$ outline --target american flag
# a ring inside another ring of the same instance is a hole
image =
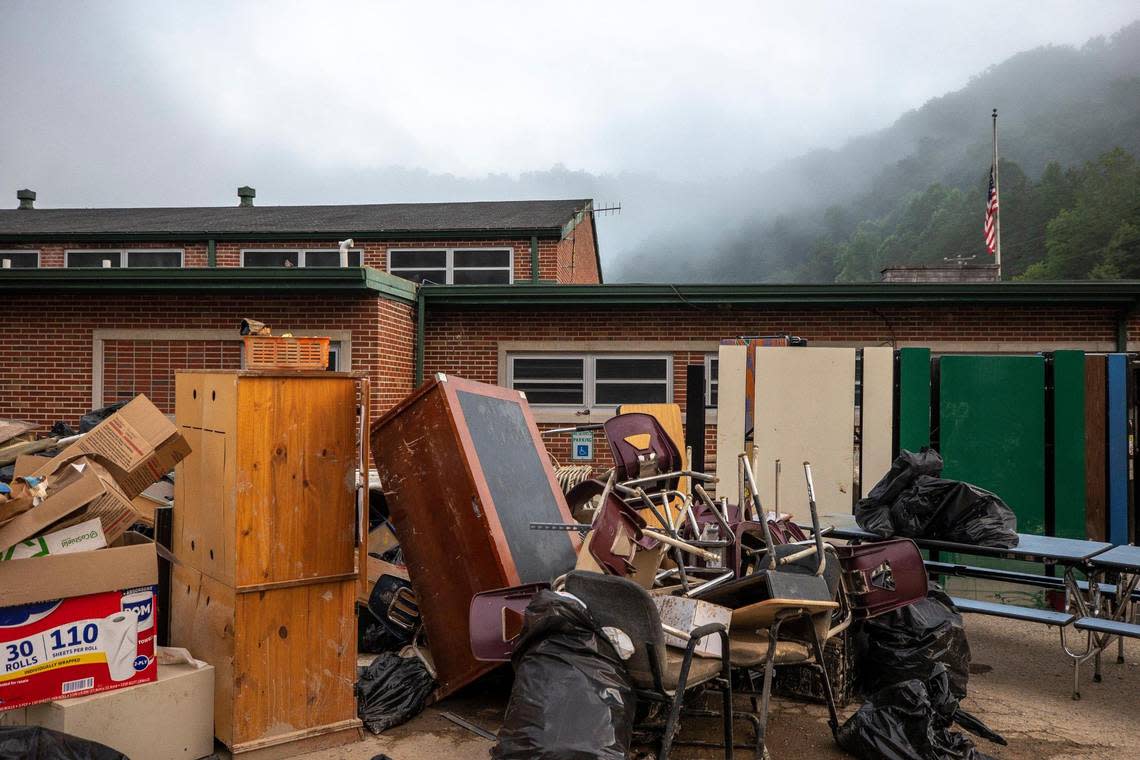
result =
[[[998,196],[995,180],[995,168],[991,165],[986,213],[984,227],[984,234],[987,251],[992,255],[996,249],[996,233],[995,229],[999,205]]]

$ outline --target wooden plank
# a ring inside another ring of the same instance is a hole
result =
[[[1056,536],[1078,539],[1086,539],[1086,489],[1084,479],[1086,469],[1085,456],[1086,443],[1085,426],[1085,356],[1083,351],[1056,351],[1053,355],[1053,457],[1054,532]]]
[[[862,399],[860,412],[861,438],[860,461],[860,497],[864,497],[890,468],[893,458],[894,405],[894,350],[889,347],[869,347],[863,349]]]
[[[898,448],[916,452],[931,444],[931,363],[929,348],[901,348],[899,352],[899,389]]]
[[[1085,357],[1085,495],[1086,501],[1085,524],[1085,535],[1089,540],[1106,541],[1107,532],[1107,358],[1102,355]]]
[[[193,656],[215,667],[214,688],[214,734],[228,745],[233,744],[234,688],[235,671],[234,667],[235,603],[233,589],[186,565],[176,564],[172,568],[171,590],[171,645],[188,649]]]
[[[279,760],[284,757],[294,757],[331,749],[358,742],[364,738],[360,719],[351,719],[338,724],[294,732],[268,740],[248,743],[231,748],[231,754],[244,760]]]
[[[263,746],[275,738],[287,740],[301,732],[311,735],[310,729],[338,730],[357,717],[353,688],[356,678],[355,584],[352,580],[237,594],[234,627],[234,655],[235,659],[233,735],[229,746],[240,749],[244,746]]]
[[[238,387],[237,474],[238,481],[235,586],[241,587],[350,574],[355,572],[355,559],[356,383],[350,378],[241,377]]]
[[[848,348],[764,347],[757,350],[754,431],[754,460],[762,504],[767,508],[775,508],[774,461],[781,460],[783,470],[778,508],[797,517],[808,518],[807,493],[801,463],[811,461],[819,513],[850,514],[853,506],[854,458],[854,407],[855,349]]]
[[[718,497],[726,497],[734,504],[738,499],[739,484],[738,475],[738,456],[744,452],[745,426],[745,373],[748,347],[742,345],[720,345],[718,356],[718,385],[716,465],[716,476],[718,480],[716,491]]]
[[[180,562],[201,571],[222,582],[233,583],[233,493],[227,490],[227,479],[224,475],[228,459],[233,459],[232,438],[224,433],[182,426],[180,431],[191,448],[191,454],[177,465],[175,481],[175,509],[173,515],[173,552]],[[227,458],[227,444],[231,447]]]

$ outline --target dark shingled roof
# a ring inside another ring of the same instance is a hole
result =
[[[351,205],[155,208],[21,209],[0,210],[0,237],[131,235],[224,236],[229,233],[244,235],[263,233],[281,235],[392,233],[486,233],[516,231],[556,233],[591,201],[584,199],[552,200]]]

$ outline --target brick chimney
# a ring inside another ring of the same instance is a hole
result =
[[[238,187],[237,193],[239,198],[239,206],[244,207],[253,207],[255,202],[253,202],[256,192],[254,188],[247,186]]]
[[[22,189],[17,191],[16,195],[19,202],[18,209],[34,209],[34,202],[36,198],[36,194],[35,191],[28,189]]]

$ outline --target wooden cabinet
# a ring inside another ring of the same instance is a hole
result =
[[[436,696],[445,697],[491,669],[493,664],[474,660],[469,643],[468,609],[474,593],[526,583],[550,581],[574,567],[579,540],[575,533],[530,530],[530,522],[573,522],[525,398],[517,391],[439,374],[378,420],[372,427],[373,455],[424,623],[439,685]]]
[[[176,423],[193,450],[177,467],[172,544],[177,561],[172,580],[172,643],[215,665],[215,734],[236,754],[272,748],[274,756],[291,753],[279,745],[295,741],[297,753],[354,739],[360,734],[353,693],[356,662],[355,584],[363,555],[355,479],[362,460],[359,399],[366,399],[357,377],[344,372],[179,372],[176,381]]]

